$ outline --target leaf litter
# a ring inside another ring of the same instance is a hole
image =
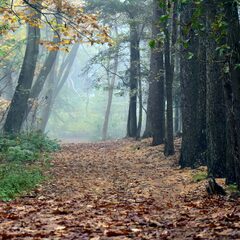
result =
[[[150,139],[137,142],[129,140],[119,140],[99,143],[64,144],[61,151],[54,154],[53,166],[48,173],[52,178],[44,185],[40,187],[32,194],[8,203],[0,202],[0,239],[81,239],[85,240],[134,239],[240,239],[240,209],[239,200],[218,196],[208,196],[205,190],[206,180],[199,182],[193,182],[193,174],[203,170],[179,169],[177,162],[179,156],[180,140],[176,141],[177,152],[175,156],[167,158],[163,156],[163,146],[154,147],[150,146]],[[220,183],[223,184],[223,180],[219,179]]]

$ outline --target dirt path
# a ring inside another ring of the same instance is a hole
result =
[[[206,197],[204,183],[193,183],[192,178],[193,170],[178,170],[176,162],[177,156],[167,159],[163,156],[162,147],[150,147],[148,141],[139,142],[123,141],[90,144],[69,144],[63,145],[62,151],[55,154],[52,167],[50,171],[51,180],[34,194],[10,203],[0,203],[0,239],[81,239],[85,240],[131,239],[240,239],[240,211],[239,202],[219,197]]]

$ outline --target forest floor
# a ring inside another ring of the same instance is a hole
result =
[[[163,146],[151,147],[149,140],[138,142],[126,140],[99,143],[64,144],[61,151],[53,155],[53,166],[49,169],[50,179],[34,192],[17,200],[6,203],[0,202],[0,239],[81,239],[85,240],[134,239],[240,239],[240,201],[228,197],[212,196],[207,196],[205,188],[206,180],[198,182],[192,181],[195,174],[202,173],[203,168],[197,170],[179,169],[177,165],[178,153],[173,157],[165,158],[163,154]],[[179,148],[180,142],[176,141],[176,147]]]

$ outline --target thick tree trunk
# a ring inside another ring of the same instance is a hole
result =
[[[191,27],[191,22],[194,9],[194,4],[190,3],[184,5],[181,17],[181,26],[190,26],[187,33],[183,29],[181,34],[182,36],[182,41],[188,43],[187,49],[182,46],[181,55],[181,93],[182,97],[181,102],[183,132],[182,139],[182,143],[180,161],[180,167],[194,167],[200,163],[196,157],[199,153],[198,144],[198,136],[197,115],[198,115],[197,108],[198,99],[199,77],[199,63],[198,59],[197,52],[199,45],[199,40],[194,31]]]
[[[28,101],[33,81],[34,77],[34,74],[37,62],[39,50],[40,33],[40,29],[38,27],[34,27],[28,24],[28,30],[27,43],[26,50],[23,63],[17,85],[9,110],[4,127],[4,133],[19,133],[25,116],[28,104]],[[37,19],[41,16],[35,13]]]
[[[172,24],[172,31],[170,32],[168,24],[168,22],[166,22],[165,27],[165,45],[164,43],[165,51],[165,67],[166,89],[167,110],[166,119],[166,136],[164,153],[166,157],[167,156],[174,155],[175,152],[174,147],[174,139],[173,120],[173,88],[174,68],[175,64],[174,57],[174,53],[173,46],[175,45],[177,37],[177,27],[176,23]],[[173,14],[172,21],[175,22],[177,17],[177,15]],[[173,11],[175,12],[177,9],[177,5],[176,2]],[[172,33],[172,43],[171,45],[170,36]]]
[[[163,57],[163,53],[161,47],[161,43],[157,38],[161,31],[161,27],[159,23],[159,20],[163,13],[162,9],[160,8],[158,0],[154,0],[153,9],[152,37],[155,41],[155,46],[151,50],[150,70],[149,83],[149,103],[148,107],[150,111],[151,115],[151,127],[153,140],[152,145],[155,146],[164,143],[165,131],[165,115],[164,86]]]
[[[137,136],[137,104],[138,84],[139,74],[138,63],[140,60],[139,38],[138,33],[138,26],[133,20],[130,24],[130,97],[129,110],[128,117],[127,132],[127,136],[136,138]]]
[[[229,183],[236,182],[238,186],[238,189],[240,189],[240,70],[238,65],[240,61],[240,45],[239,41],[240,37],[240,29],[237,3],[227,0],[223,0],[225,16],[226,20],[228,24],[227,29],[227,37],[226,35],[227,45],[230,47],[231,51],[226,60],[227,67],[229,68],[229,74],[225,78],[224,86],[226,102],[227,112],[227,127],[228,131],[227,138],[228,145],[227,152],[227,182]]]
[[[207,164],[206,159],[207,146],[206,131],[207,124],[206,123],[206,84],[207,80],[206,69],[206,41],[204,37],[205,36],[199,36],[199,43],[198,54],[199,66],[198,91],[197,112],[197,132],[198,130],[197,137],[198,137],[197,142],[198,155],[196,157],[198,160],[200,164],[205,165]],[[205,13],[202,17],[202,22],[205,27],[206,23],[206,17]]]
[[[224,96],[222,80],[223,78],[222,70],[223,68],[223,64],[219,63],[221,59],[220,59],[216,50],[218,46],[214,38],[209,34],[209,37],[207,45],[207,141],[208,149],[207,153],[208,171],[210,176],[217,177],[225,177],[226,171],[226,110],[224,102]],[[207,31],[211,34],[211,27],[216,18],[217,10],[210,0],[207,6]]]

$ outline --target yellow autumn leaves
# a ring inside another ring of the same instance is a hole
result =
[[[29,24],[34,27],[45,28],[53,34],[50,34],[51,38],[42,40],[41,43],[50,50],[66,49],[67,46],[76,43],[89,43],[93,44],[95,43],[102,44],[107,43],[111,44],[111,40],[109,36],[109,30],[106,26],[102,26],[98,21],[97,15],[84,12],[83,3],[80,1],[56,0],[31,1],[23,0],[15,0],[11,3],[5,3],[4,5],[0,5],[0,34],[3,35],[16,31],[22,24]],[[34,10],[37,14],[41,13],[41,18],[36,18],[36,14],[31,14]],[[30,8],[33,11],[29,11]]]

